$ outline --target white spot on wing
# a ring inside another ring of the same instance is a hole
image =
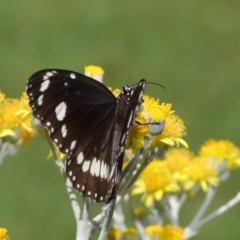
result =
[[[71,73],[70,76],[71,79],[75,79],[76,77],[77,76],[73,73]]]
[[[40,95],[38,99],[38,105],[42,105],[43,101],[43,95]]]
[[[64,124],[61,129],[62,135],[64,137],[66,137],[67,133],[67,129],[65,124]]]
[[[142,93],[144,92],[141,91],[138,98],[138,101],[139,103],[142,97]]]
[[[95,175],[98,176],[100,175],[100,165],[101,161],[99,160],[98,160],[95,165]]]
[[[103,178],[107,178],[107,164],[102,161],[101,166],[100,176]]]
[[[132,121],[133,115],[133,110],[132,110],[129,117],[127,125],[127,128],[129,128]]]
[[[71,163],[72,162],[70,158],[67,162],[67,166],[69,166]]]
[[[56,117],[59,121],[61,121],[65,118],[66,114],[67,106],[65,102],[61,102],[55,109]]]
[[[76,144],[76,140],[75,140],[73,141],[72,142],[70,148],[72,150],[75,148]]]
[[[43,92],[49,87],[50,81],[51,80],[45,80],[47,81],[43,81],[40,88],[40,91]]]
[[[126,133],[124,133],[122,139],[121,140],[121,144],[123,144],[126,137]]]
[[[116,166],[116,164],[112,167],[109,179],[111,179],[112,175],[113,176]]]
[[[94,158],[91,164],[90,172],[92,176],[94,176],[96,164],[96,158]]]
[[[77,163],[80,164],[83,162],[84,157],[82,152],[81,151],[78,155],[77,159]]]
[[[90,165],[90,161],[85,160],[82,167],[83,172],[87,172],[89,169]]]
[[[46,76],[50,77],[54,75],[54,73],[52,72],[48,72],[47,71]]]

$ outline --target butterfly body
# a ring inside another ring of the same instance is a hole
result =
[[[59,147],[60,151],[67,155],[66,166],[66,174],[72,183],[73,187],[86,197],[90,197],[98,202],[103,202],[107,203],[116,197],[117,192],[121,179],[122,166],[126,140],[135,118],[135,114],[142,102],[142,95],[145,85],[145,80],[141,80],[135,89],[127,86],[123,87],[120,95],[116,98],[107,87],[97,81],[79,73],[67,70],[53,69],[45,69],[37,72],[30,77],[27,87],[27,93],[29,97],[29,102],[35,117],[46,127],[53,142]]]

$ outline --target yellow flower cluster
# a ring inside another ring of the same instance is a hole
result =
[[[211,158],[219,164],[226,164],[227,168],[230,170],[240,167],[240,149],[237,147],[231,142],[227,140],[222,140],[218,141],[211,139],[204,143],[200,150],[200,155],[205,156],[209,158]]]
[[[9,137],[11,137],[16,140],[16,144],[19,145],[25,142],[29,142],[35,135],[35,131],[32,125],[31,117],[30,112],[31,114],[31,110],[28,104],[28,99],[25,92],[23,94],[20,99],[6,98],[4,94],[0,92],[0,102],[1,106],[0,111],[0,138]]]
[[[240,166],[239,162],[240,158],[240,149],[238,148],[231,142],[222,140],[218,141],[214,140],[210,140],[203,144],[203,145],[198,156],[196,156],[187,149],[178,148],[169,150],[164,159],[160,161],[156,160],[152,161],[144,170],[141,174],[139,178],[135,183],[135,187],[132,192],[133,195],[142,194],[142,200],[148,208],[154,201],[160,201],[166,193],[174,193],[178,191],[191,191],[198,185],[204,192],[208,191],[209,186],[217,187],[220,181],[221,181],[220,176],[222,169],[220,166],[225,162],[229,170]]]
[[[163,226],[155,225],[151,225],[145,228],[145,234],[152,240],[185,240],[184,236],[183,238],[184,233],[184,229],[180,227],[176,227],[169,225]],[[109,231],[107,239],[110,240],[124,240],[122,239],[129,240],[133,240],[138,239],[137,237],[138,235],[136,230],[132,228],[130,228],[125,231],[121,231],[116,229],[112,229]]]

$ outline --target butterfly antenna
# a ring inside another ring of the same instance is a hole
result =
[[[146,81],[147,84],[150,84],[157,85],[165,89],[166,89],[165,86],[164,86],[160,84],[159,83]],[[134,86],[138,84],[139,83],[136,83],[132,85],[130,86]]]
[[[154,82],[150,82],[146,81],[147,84],[150,84],[157,85],[165,89],[166,89],[165,86],[162,85],[158,83]]]

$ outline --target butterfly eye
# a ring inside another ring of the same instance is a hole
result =
[[[98,202],[103,202],[107,203],[116,197],[118,188],[121,181],[121,173],[126,139],[133,124],[136,112],[139,106],[143,101],[141,97],[145,87],[145,80],[141,80],[136,88],[126,86],[122,90],[117,99],[108,88],[101,83],[91,78],[79,73],[67,70],[53,69],[46,69],[34,73],[30,78],[27,84],[27,92],[34,117],[43,124],[48,131],[52,140],[59,148],[61,152],[67,155],[66,159],[66,175],[71,182],[73,187],[80,192],[83,196],[88,197]]]

